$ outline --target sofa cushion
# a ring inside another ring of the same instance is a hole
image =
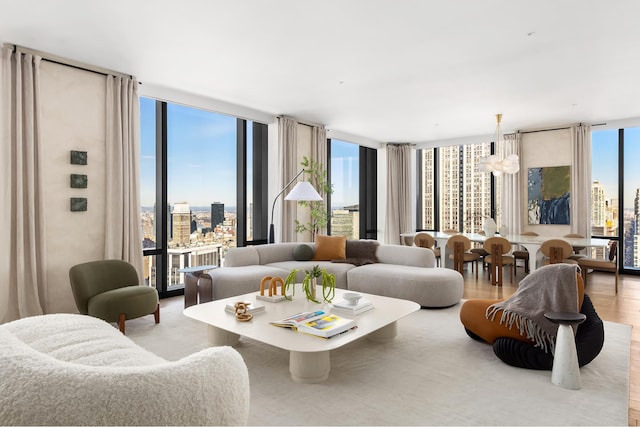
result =
[[[315,240],[315,252],[313,260],[318,261],[322,260],[327,261],[338,259],[346,259],[346,236],[326,236],[318,235]]]
[[[308,261],[312,259],[314,255],[314,249],[309,245],[305,244],[301,244],[296,247],[293,252],[294,258],[297,261]]]
[[[464,288],[464,280],[461,274],[452,269],[440,268],[425,268],[402,265],[376,263],[353,268],[347,273],[348,289],[352,291],[368,293],[413,301],[424,307],[445,307],[457,304],[463,296]],[[425,252],[430,252],[420,248],[415,248]]]
[[[341,260],[339,259],[333,259],[332,262],[347,263],[359,266],[368,264],[377,263],[378,261],[376,254],[379,244],[379,242],[374,240],[346,240],[346,258]]]
[[[212,292],[211,299],[216,300],[244,294],[260,290],[260,283],[262,278],[268,276],[286,278],[290,271],[270,266],[262,265],[249,265],[251,266],[232,267],[228,267],[211,270],[206,273],[212,280]]]

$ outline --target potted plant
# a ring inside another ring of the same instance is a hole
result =
[[[302,284],[302,288],[308,300],[316,303],[320,303],[316,295],[316,289],[318,280],[319,278],[322,286],[323,301],[327,302],[331,302],[335,296],[336,279],[334,274],[328,273],[325,268],[320,268],[319,265],[314,265],[311,270],[305,270],[305,275]],[[291,301],[291,298],[287,292],[290,286],[294,285],[297,270],[293,269],[284,281],[285,298]],[[295,291],[295,287],[293,287],[292,296]]]
[[[311,236],[311,241],[314,241],[316,234],[325,229],[329,220],[329,216],[325,202],[323,201],[299,201],[298,204],[309,208],[309,222],[302,224],[299,220],[295,220],[296,228],[297,233],[309,232]],[[333,192],[332,187],[328,181],[326,170],[322,164],[310,159],[305,156],[301,164],[305,171],[305,176],[314,188],[324,197]]]

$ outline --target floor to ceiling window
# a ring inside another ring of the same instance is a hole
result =
[[[261,200],[266,198],[266,165],[254,171],[255,153],[266,156],[266,126],[229,116],[186,106],[141,98],[141,198],[145,259],[145,279],[162,293],[182,289],[184,282],[185,268],[209,265],[221,265],[229,248],[249,242],[259,243],[266,240],[266,217]],[[257,199],[259,212],[253,211]],[[267,163],[259,158],[261,165]]]
[[[592,180],[591,203],[591,228],[592,236],[619,240],[619,250],[618,254],[622,268],[625,273],[640,274],[640,171],[637,166],[637,160],[640,156],[640,127],[619,129],[599,130],[592,131]],[[605,256],[600,249],[594,256]]]
[[[330,229],[332,235],[343,235],[350,239],[359,239],[359,145],[334,139],[331,142],[331,155],[330,164],[332,193],[330,211]]]
[[[418,166],[417,225],[418,230],[434,230],[438,231],[450,229],[462,232],[477,232],[481,230],[484,216],[493,216],[499,224],[499,210],[492,208],[492,174],[478,171],[477,163],[479,159],[491,153],[491,143],[460,145],[418,150],[417,155]]]
[[[331,184],[333,191],[329,198],[329,205],[330,223],[328,228],[331,235],[343,235],[350,239],[357,239],[362,238],[377,239],[377,151],[374,149],[335,139],[328,140],[329,174]]]

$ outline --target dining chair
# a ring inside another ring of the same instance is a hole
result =
[[[511,250],[511,243],[505,238],[496,236],[486,239],[484,243],[484,249],[490,253],[484,258],[489,266],[489,276],[492,286],[502,286],[503,282],[503,270],[504,266],[508,266],[510,270],[510,279],[512,284],[515,267],[515,260],[513,256],[508,254]]]
[[[459,230],[451,229],[447,229],[443,230],[443,233],[452,235],[460,233],[457,231]]]
[[[540,251],[544,254],[543,265],[558,263],[579,264],[576,260],[570,258],[573,252],[573,247],[566,240],[558,239],[548,239],[541,244]]]
[[[457,234],[451,236],[447,241],[447,248],[450,250],[449,259],[453,260],[455,270],[463,274],[464,264],[467,263],[471,263],[473,273],[475,265],[475,271],[476,281],[478,278],[478,261],[480,257],[478,254],[470,252],[471,246],[471,242],[467,236]]]
[[[485,260],[485,257],[490,254],[484,249],[484,248],[480,243],[480,246],[475,247],[470,250],[472,253],[476,253],[477,254],[481,257],[482,261],[483,269],[487,268],[487,264]],[[480,235],[485,235],[485,232],[481,230],[476,233]]]
[[[529,264],[530,254],[526,248],[522,247],[522,248],[518,250],[514,250],[512,253],[515,261],[519,260],[523,260],[524,262],[525,273],[529,273],[530,269],[529,268]],[[520,233],[521,236],[539,236],[538,233],[530,231],[525,231]]]
[[[587,255],[579,253],[585,249],[585,246],[572,246],[573,251],[572,255],[570,255],[569,259],[579,260],[580,258],[587,257],[585,256]],[[570,234],[566,234],[562,237],[569,238],[580,238],[584,240],[585,236],[580,234],[574,233],[568,233]]]
[[[587,285],[587,273],[589,269],[600,271],[612,272],[615,273],[615,292],[617,295],[618,289],[618,279],[617,248],[618,241],[613,240],[609,241],[608,255],[607,259],[597,259],[586,257],[581,258],[577,260],[578,264],[581,268],[581,272],[585,286]]]
[[[439,247],[435,246],[436,242],[434,238],[431,234],[424,232],[418,232],[414,238],[414,244],[419,247],[430,249],[434,252],[438,266],[440,265],[441,251]]]

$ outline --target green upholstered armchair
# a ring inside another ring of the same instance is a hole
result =
[[[121,333],[125,334],[125,320],[139,317],[154,313],[155,322],[159,324],[159,311],[158,294],[156,289],[148,286],[140,286],[137,272],[131,264],[120,260],[99,260],[76,265],[71,268],[69,272],[70,281],[76,305],[80,313],[85,314],[102,319],[108,322],[118,322]]]

